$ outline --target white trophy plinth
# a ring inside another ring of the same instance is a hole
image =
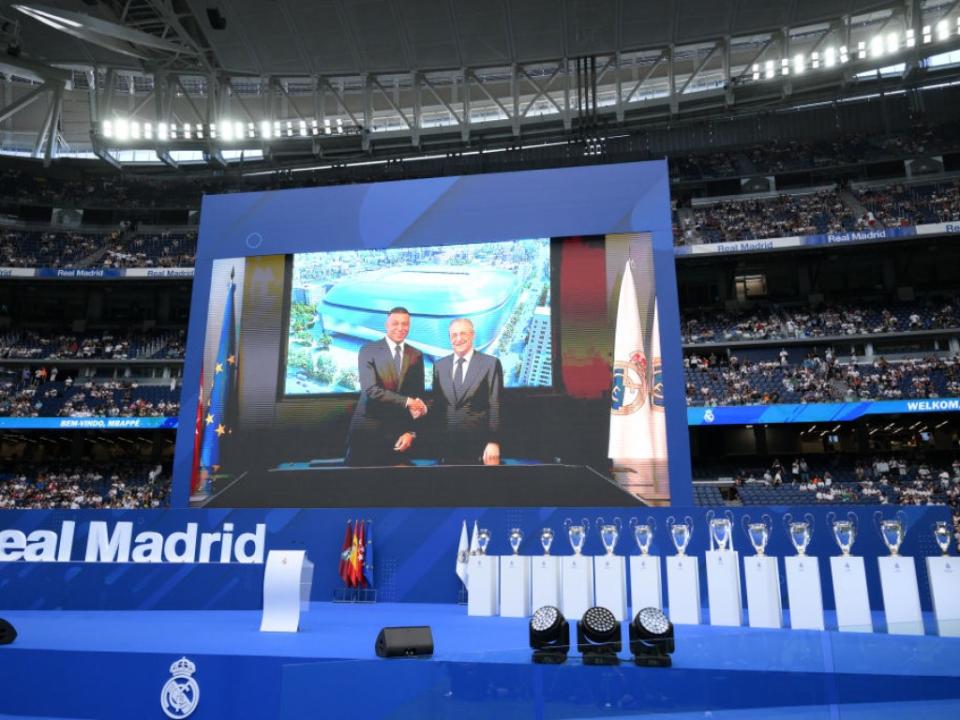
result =
[[[309,596],[313,572],[313,565],[307,558],[304,550],[271,550],[268,554],[264,570],[264,602],[260,630],[264,632],[298,632],[301,611],[309,608]]]
[[[662,610],[662,581],[660,561],[660,556],[644,555],[630,557],[630,578],[631,608],[634,615],[642,609],[648,607],[654,607]]]
[[[494,616],[498,614],[499,587],[499,558],[494,556],[474,555],[469,557],[468,574],[468,616]]]
[[[626,559],[622,556],[606,554],[594,559],[596,599],[595,604],[608,609],[613,613],[617,621],[621,622],[627,619],[627,598]]]
[[[862,557],[848,556],[835,556],[830,558],[834,597],[837,616],[838,629],[843,632],[873,632],[873,627],[865,575],[864,561]]]
[[[936,557],[932,556],[926,558],[926,562],[930,584],[932,603],[937,625],[937,631],[940,636],[949,637],[960,637],[960,559],[955,556],[944,556]]]
[[[821,582],[818,561],[816,557],[804,555],[784,558],[786,573],[791,628],[796,629],[825,630]]]
[[[778,563],[775,557],[758,555],[743,558],[743,570],[746,586],[748,618],[750,627],[771,628],[782,628],[782,607],[780,589],[780,580]]]
[[[885,617],[889,634],[910,635],[924,635],[924,630],[914,558],[897,555],[878,558]]]
[[[710,607],[710,624],[721,626],[740,626],[742,622],[742,601],[740,583],[739,552],[732,550],[707,550],[706,557],[709,609]]]
[[[593,556],[573,555],[562,557],[562,579],[561,612],[573,623],[581,619],[586,610],[594,606],[594,560]]]
[[[500,557],[500,615],[506,617],[529,617],[531,613],[531,600],[530,585],[531,570],[530,557],[517,555],[506,555]]]
[[[532,610],[546,606],[561,607],[561,567],[560,558],[553,556],[536,556],[532,558]]]
[[[667,557],[668,615],[673,624],[701,624],[701,614],[698,558],[690,556],[682,556],[677,555]]]

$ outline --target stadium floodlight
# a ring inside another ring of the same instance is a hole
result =
[[[925,25],[922,29],[922,39],[924,44],[929,44],[932,40],[932,29],[930,25]]]
[[[950,30],[949,25],[946,19],[942,19],[936,23],[936,29],[937,39],[940,41],[944,41],[948,39],[950,34]]]
[[[534,612],[529,624],[529,640],[530,646],[533,650],[532,659],[534,663],[549,664],[560,664],[566,661],[570,646],[570,636],[569,625],[558,608],[551,606],[544,606]]]
[[[307,125],[305,120],[299,120],[299,136],[303,137],[307,136]]]
[[[235,121],[233,125],[233,131],[234,139],[238,141],[243,139],[244,135],[244,130],[243,123],[239,121]]]
[[[143,128],[144,134],[144,138],[148,140],[153,140],[153,128],[152,123],[146,122]]]
[[[130,121],[130,133],[131,139],[135,140],[139,140],[141,136],[141,129],[139,121]]]
[[[281,137],[281,125],[280,121],[274,121],[273,126],[273,137]]]
[[[202,123],[195,123],[195,134],[197,139],[204,139],[204,129]]]
[[[907,48],[911,48],[915,47],[915,31],[911,28],[906,30],[905,37],[905,44]]]
[[[796,74],[802,74],[805,70],[805,58],[803,54],[797,54],[794,58],[793,65],[793,69]]]
[[[331,124],[329,118],[325,118],[324,121],[324,133],[329,136],[332,132]]]
[[[190,123],[184,123],[182,128],[183,132],[183,138],[188,140],[192,138],[192,127]]]
[[[255,124],[252,122],[248,122],[247,129],[248,134],[248,138],[253,139],[256,135],[255,128]]]
[[[866,46],[865,41],[858,41],[857,54],[858,59],[865,59],[867,55]]]
[[[899,51],[899,36],[897,32],[892,32],[887,35],[887,43],[886,41],[887,48],[887,52],[891,54]]]
[[[316,136],[319,132],[319,125],[317,119],[313,119],[312,121],[312,125],[311,129],[312,135]]]
[[[675,649],[674,629],[672,624],[662,611],[652,606],[639,611],[629,626],[629,636],[630,650],[634,657],[634,663],[638,665],[658,667],[669,667],[672,663],[670,655]]]
[[[841,64],[847,63],[849,59],[847,46],[844,45],[839,48],[839,55]]]
[[[824,49],[824,63],[825,67],[830,68],[834,67],[836,63],[836,52],[834,47],[830,46]]]
[[[215,123],[210,123],[208,131],[210,139],[217,139],[217,127]]]
[[[164,122],[160,122],[157,126],[157,140],[164,142],[169,139],[169,129],[168,124]]]
[[[225,141],[229,141],[233,140],[233,129],[230,121],[225,120],[220,122],[220,137]],[[215,125],[211,125],[211,132],[215,129]]]
[[[870,42],[870,56],[874,58],[883,57],[885,49],[884,38],[880,35],[875,35]]]
[[[820,56],[819,52],[815,51],[811,55],[811,64],[813,69],[820,69]]]
[[[101,131],[102,135],[106,138],[113,138],[113,124],[111,120],[104,120],[101,125]]]
[[[758,63],[754,63],[752,69],[752,79],[757,82],[760,78],[760,67]]]
[[[787,58],[781,58],[781,71],[782,75],[790,75],[790,60]]]
[[[606,608],[596,606],[588,609],[577,625],[577,643],[585,665],[619,665],[619,658],[617,654],[622,649],[621,632],[620,624],[612,612]]]
[[[269,121],[265,120],[261,122],[260,127],[260,131],[261,139],[267,140],[271,138],[271,125]]]
[[[288,137],[292,137],[293,135],[293,125],[292,121],[288,120],[286,123],[286,133]]]
[[[124,118],[117,118],[115,122],[115,135],[118,140],[125,141],[129,139],[129,126],[128,121]]]
[[[773,78],[775,74],[774,60],[767,60],[765,63],[765,78],[769,80]]]

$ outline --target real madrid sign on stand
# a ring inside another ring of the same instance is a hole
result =
[[[175,720],[188,717],[193,713],[199,703],[200,691],[197,681],[192,677],[196,670],[196,665],[186,657],[182,657],[170,666],[171,676],[164,685],[161,691],[161,708],[166,716]]]

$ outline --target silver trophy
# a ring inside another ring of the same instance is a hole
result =
[[[618,517],[614,517],[612,523],[605,523],[604,517],[597,517],[597,524],[602,543],[606,550],[607,555],[613,555],[622,527],[622,520]]]
[[[843,520],[836,520],[836,513],[830,512],[827,517],[827,520],[831,525],[836,543],[840,549],[843,556],[849,556],[857,534],[857,516],[853,511],[847,513],[847,519]]]
[[[806,550],[812,538],[812,534],[814,525],[814,518],[812,514],[808,513],[804,516],[804,521],[794,521],[790,513],[784,514],[784,521],[788,535],[799,556],[806,556]]]
[[[509,533],[508,538],[509,544],[513,551],[513,555],[519,555],[519,549],[523,539],[524,535],[521,529],[517,528],[512,528]]]
[[[678,523],[674,517],[670,516],[667,521],[670,531],[670,537],[677,551],[678,556],[685,556],[685,552],[692,536],[693,526],[693,522],[691,516],[686,516],[683,523]]]
[[[743,515],[742,522],[744,529],[751,544],[754,548],[757,556],[761,556],[765,555],[765,549],[769,541],[772,525],[772,518],[767,514],[763,514],[760,522],[751,522],[750,515]]]
[[[487,548],[490,542],[491,536],[489,529],[478,529],[477,540],[479,555],[484,556],[486,555]]]
[[[655,520],[652,516],[647,518],[646,523],[640,523],[636,517],[630,519],[630,523],[636,543],[640,551],[641,555],[649,555],[650,548],[654,537],[654,533],[656,526]]]
[[[874,519],[884,543],[890,552],[891,556],[896,556],[905,537],[906,531],[905,515],[902,511],[898,511],[893,519],[884,519],[882,511],[876,511],[874,515]]]
[[[540,535],[540,541],[544,551],[544,556],[549,556],[552,543],[554,539],[554,531],[550,528],[542,528]]]
[[[708,523],[711,543],[717,551],[725,551],[729,543],[732,550],[732,521],[733,515],[731,511],[726,511],[724,517],[716,517],[715,511],[711,510],[706,515]]]
[[[581,519],[581,524],[574,525],[572,519],[569,518],[564,521],[564,525],[567,529],[569,540],[575,555],[581,555],[587,536],[587,531],[589,527],[589,521],[585,518]]]
[[[934,539],[941,550],[943,555],[947,557],[951,540],[951,532],[949,524],[944,521],[938,521],[934,523],[932,530]]]

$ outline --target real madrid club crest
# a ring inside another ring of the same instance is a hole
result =
[[[200,693],[198,684],[192,676],[196,671],[196,665],[185,656],[170,665],[171,678],[164,685],[161,692],[161,707],[166,716],[175,720],[188,717],[192,714],[198,705]]]
[[[641,350],[636,350],[631,353],[627,361],[618,360],[614,363],[612,388],[611,393],[611,413],[617,415],[628,415],[642,408],[647,401],[647,363],[645,353]]]

